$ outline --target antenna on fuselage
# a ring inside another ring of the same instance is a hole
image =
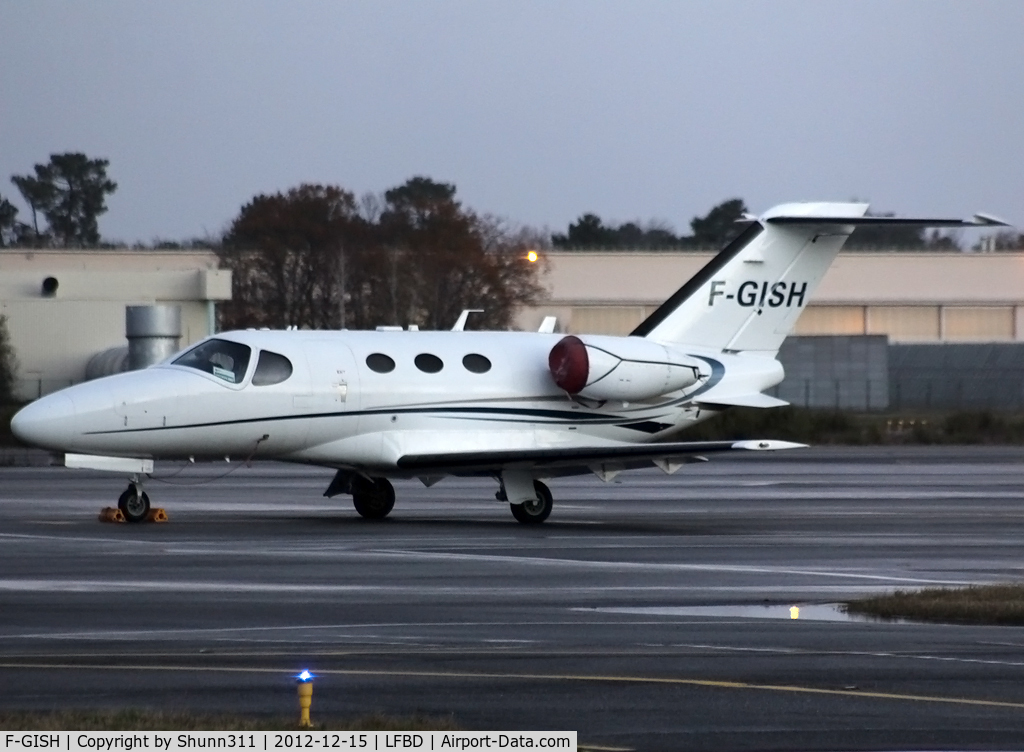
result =
[[[539,333],[554,333],[557,325],[557,316],[545,316],[538,330]]]
[[[464,331],[466,324],[471,313],[484,313],[484,309],[464,309],[453,327],[451,331]]]

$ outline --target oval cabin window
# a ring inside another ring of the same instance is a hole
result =
[[[442,370],[443,366],[443,362],[435,355],[425,353],[416,356],[414,363],[418,369],[426,373],[436,373]]]
[[[491,369],[491,362],[483,355],[470,353],[463,357],[463,364],[466,369],[471,372],[480,374],[485,373]]]
[[[372,370],[378,373],[388,373],[394,370],[396,365],[394,360],[390,357],[381,353],[374,353],[367,356],[366,361],[367,366]]]
[[[269,351],[261,351],[252,380],[253,386],[264,386],[277,384],[286,380],[291,376],[293,369],[291,362],[285,356]]]

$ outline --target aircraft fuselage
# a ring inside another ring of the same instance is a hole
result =
[[[141,371],[120,374],[81,384],[27,408],[21,424],[34,426],[33,443],[67,452],[113,456],[205,459],[258,457],[393,472],[400,456],[436,450],[441,435],[447,451],[479,451],[591,445],[597,442],[644,442],[663,439],[715,413],[694,405],[693,398],[714,389],[724,375],[729,356],[688,352],[701,367],[697,380],[690,388],[641,400],[600,400],[572,397],[555,384],[549,371],[548,354],[564,335],[510,332],[247,331],[223,333],[215,338],[248,351],[244,367],[201,369],[172,360]],[[274,384],[258,377],[257,368],[264,352],[285,359],[292,372]],[[758,359],[756,391],[775,385],[783,376],[775,359]]]

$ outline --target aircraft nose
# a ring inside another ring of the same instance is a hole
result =
[[[59,392],[38,399],[20,410],[11,420],[11,429],[13,434],[24,443],[45,448],[59,449],[73,433],[76,415],[74,403],[68,395]]]

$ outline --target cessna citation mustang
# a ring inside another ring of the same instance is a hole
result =
[[[804,445],[780,441],[672,441],[683,430],[732,406],[767,408],[787,404],[762,392],[783,381],[783,367],[774,357],[847,237],[859,225],[973,226],[1006,224],[983,214],[970,221],[866,217],[867,203],[797,203],[778,206],[751,221],[744,231],[628,336],[564,335],[542,332],[294,331],[231,331],[212,336],[168,360],[143,370],[115,375],[63,389],[26,406],[12,420],[12,431],[25,443],[66,453],[66,466],[117,471],[132,478],[118,505],[129,521],[145,520],[151,503],[142,486],[156,459],[270,459],[329,467],[338,470],[324,495],[351,494],[357,513],[375,520],[390,514],[396,496],[389,478],[418,478],[429,487],[446,476],[492,476],[500,484],[496,499],[508,502],[516,521],[541,524],[552,511],[552,495],[542,479],[593,472],[606,481],[623,469],[654,465],[667,473],[712,452],[787,449]]]

